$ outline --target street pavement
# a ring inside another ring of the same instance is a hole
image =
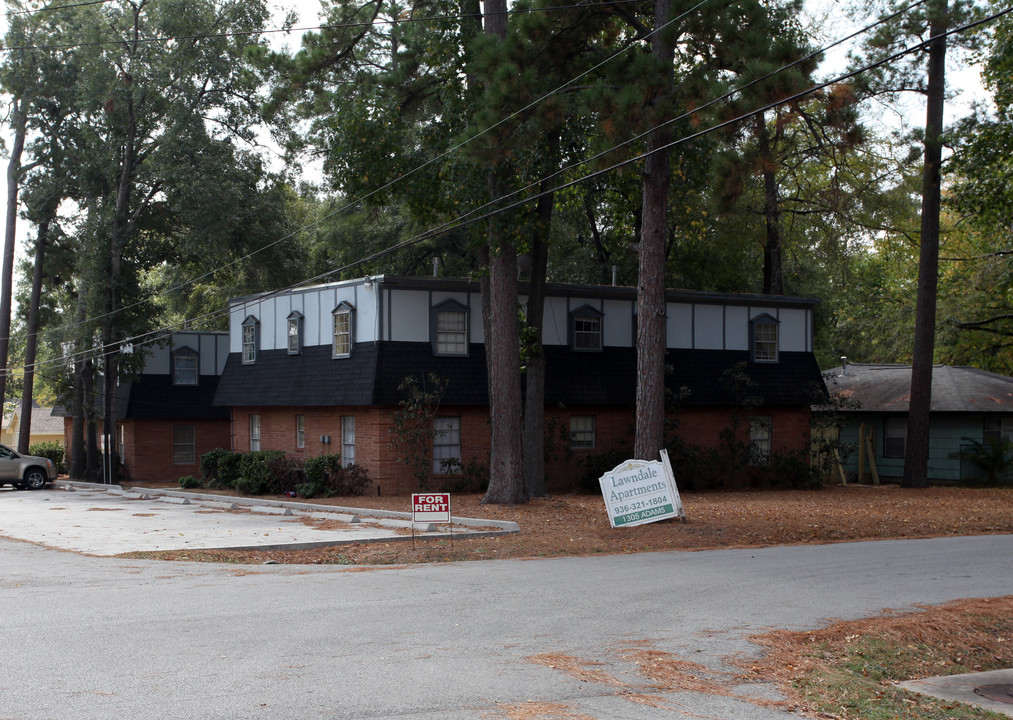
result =
[[[312,548],[363,541],[410,541],[413,524],[409,514],[250,498],[236,498],[159,490],[126,491],[119,487],[60,481],[52,489],[30,492],[0,489],[0,535],[61,549],[96,555],[113,555],[133,551],[158,550]],[[456,517],[454,526],[428,523],[414,523],[415,536],[424,539],[453,533],[459,536],[517,531],[516,523]]]
[[[204,719],[409,718],[413,720],[576,718],[587,720],[702,718],[721,720],[781,720],[798,716],[754,702],[779,695],[767,684],[733,686],[731,695],[656,690],[644,676],[629,650],[649,648],[706,667],[709,673],[733,672],[729,658],[747,661],[759,652],[749,636],[775,628],[813,629],[836,619],[854,619],[962,598],[1013,595],[1013,536],[988,536],[691,552],[457,563],[387,568],[270,565],[235,566],[88,556],[0,538],[0,719]],[[565,669],[575,663],[597,672],[576,677]],[[0,518],[10,497],[0,495]],[[671,524],[673,534],[693,525]]]

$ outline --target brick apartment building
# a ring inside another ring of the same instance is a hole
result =
[[[408,375],[420,379],[433,372],[447,383],[435,422],[440,430],[433,446],[434,486],[441,485],[442,459],[489,462],[488,398],[479,284],[461,279],[378,276],[234,299],[230,304],[228,355],[213,400],[216,409],[231,416],[230,448],[240,451],[278,449],[298,458],[334,452],[362,466],[385,495],[415,490],[411,469],[399,463],[391,443],[392,415],[401,397],[397,388]],[[823,385],[812,348],[814,299],[742,294],[667,291],[667,388],[679,399],[679,434],[688,444],[716,446],[732,415],[745,407],[741,393],[748,392],[750,416],[740,432],[760,450],[804,449],[809,431],[812,388]],[[557,438],[546,469],[549,489],[569,488],[582,473],[580,458],[619,447],[632,448],[636,379],[636,289],[623,287],[550,284],[546,292],[543,341],[547,364],[545,403],[547,431]],[[733,368],[744,367],[748,387],[731,388],[724,375]]]
[[[179,332],[153,343],[131,348],[132,353],[145,353],[140,373],[120,382],[117,393],[117,450],[122,463],[122,472],[131,482],[174,481],[186,475],[200,476],[199,461],[202,454],[217,448],[231,447],[231,426],[229,409],[213,405],[213,398],[228,356],[229,334],[224,332]],[[65,408],[58,408],[64,417],[64,443],[67,464],[71,461],[72,419]]]

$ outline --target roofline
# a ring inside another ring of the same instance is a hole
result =
[[[290,288],[230,298],[228,302],[230,307],[298,292],[311,292],[324,288],[345,287],[375,283],[383,287],[429,290],[450,290],[480,293],[479,281],[472,278],[460,278],[421,276],[386,275],[366,276],[359,278]],[[820,302],[817,297],[774,295],[756,293],[732,293],[678,289],[665,289],[666,302],[674,302],[775,307],[793,306],[810,309]],[[546,296],[565,297],[587,297],[636,301],[638,291],[636,287],[624,286],[560,283],[545,283]],[[521,280],[518,284],[518,293],[523,296],[529,292],[530,284]]]
[[[728,293],[674,289],[665,289],[666,301],[732,304],[759,306],[777,306],[794,305],[802,307],[812,307],[819,303],[818,298],[760,294],[756,293]],[[625,286],[557,283],[545,283],[545,294],[560,297],[590,297],[612,299],[637,300],[637,287]],[[372,279],[382,285],[416,289],[453,289],[479,292],[479,281],[466,278],[416,277],[411,276],[383,275]],[[529,291],[529,282],[518,282],[519,294],[524,295]]]

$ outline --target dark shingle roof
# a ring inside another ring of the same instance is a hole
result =
[[[243,364],[240,353],[229,354],[213,403],[218,406],[350,406],[371,404],[376,370],[377,345],[370,343],[355,345],[350,357],[333,359],[330,346],[314,346],[305,348],[301,354],[290,355],[286,349],[259,351],[255,363]]]
[[[931,412],[1013,412],[1013,378],[973,368],[936,365],[932,370]],[[832,379],[828,384],[830,392],[837,392],[860,403],[859,412],[881,412],[906,413],[909,408],[911,379],[911,366],[850,363],[844,375],[840,366],[828,372]]]
[[[484,345],[471,345],[468,357],[434,357],[430,343],[388,342],[378,344],[356,345],[350,358],[331,359],[329,347],[313,347],[296,356],[283,351],[262,351],[254,364],[242,365],[239,354],[230,355],[214,401],[217,406],[395,406],[402,397],[397,388],[408,375],[420,378],[432,373],[448,381],[441,403],[458,406],[488,406],[488,392]],[[753,384],[743,391],[765,405],[808,405],[814,400],[813,387],[821,387],[821,376],[813,356],[808,353],[782,353],[778,363],[748,363],[748,352],[669,350],[666,362],[673,370],[665,379],[670,390],[677,393],[683,386],[690,391],[680,404],[730,406],[738,401],[722,379],[726,370],[744,362],[743,371]],[[548,346],[546,350],[546,405],[632,407],[636,404],[636,349],[608,347],[601,352],[574,352],[564,346]]]
[[[215,407],[212,403],[219,381],[219,376],[201,375],[197,386],[173,385],[170,375],[141,375],[130,383],[125,394],[128,398],[123,417],[127,419],[188,419],[192,420],[211,419],[227,419],[231,416],[228,408]]]

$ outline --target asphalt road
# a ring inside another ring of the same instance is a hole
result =
[[[725,720],[768,720],[795,716],[726,697],[693,693],[665,693],[665,708],[632,703],[613,686],[583,681],[529,659],[537,654],[560,653],[599,663],[595,668],[634,686],[645,682],[620,652],[632,642],[650,641],[655,648],[720,670],[726,657],[757,652],[745,636],[767,628],[815,628],[830,618],[858,618],[918,603],[934,604],[960,598],[1013,594],[1013,535],[758,549],[519,561],[496,561],[383,569],[294,566],[221,566],[88,557],[15,541],[0,540],[0,718],[132,718],[411,718],[415,719],[502,718],[513,703],[557,703],[579,717],[600,719],[704,717]],[[774,697],[771,687],[753,686],[741,692]]]

